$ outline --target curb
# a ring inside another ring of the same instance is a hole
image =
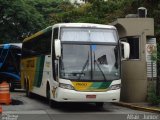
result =
[[[160,113],[160,109],[158,109],[150,107],[146,107],[142,106],[134,105],[130,103],[118,102],[114,102],[116,103],[111,103],[118,106],[120,106],[127,107],[132,109],[137,110],[148,112]]]

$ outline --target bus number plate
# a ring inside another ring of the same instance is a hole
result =
[[[86,98],[93,99],[97,98],[96,97],[96,95],[86,95]]]

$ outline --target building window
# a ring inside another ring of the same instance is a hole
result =
[[[124,41],[129,43],[130,47],[130,54],[129,59],[140,59],[140,50],[139,46],[140,48],[139,41],[139,37],[127,37],[120,40],[123,41]]]

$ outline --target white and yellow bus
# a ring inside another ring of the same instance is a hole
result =
[[[121,58],[120,45],[123,44],[123,51],[124,58],[129,58],[129,45],[126,43],[120,43],[117,32],[116,28],[114,26],[106,25],[83,23],[63,23],[61,24],[57,24],[48,27],[25,39],[24,39],[22,47],[21,75],[22,87],[26,89],[26,95],[29,96],[33,93],[46,97],[50,102],[50,103],[54,102],[95,102],[97,106],[102,107],[104,102],[115,102],[119,101],[120,97],[121,77]]]

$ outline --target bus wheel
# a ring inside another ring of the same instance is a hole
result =
[[[47,101],[49,104],[50,106],[50,100],[51,102],[50,97],[50,88],[48,82],[47,84],[46,91],[46,95]]]
[[[58,103],[56,101],[52,100],[51,101],[50,91],[50,87],[48,83],[47,82],[47,86],[46,93],[47,103],[48,103],[50,107],[58,107]]]
[[[27,80],[26,85],[26,96],[30,98],[31,98],[31,94],[29,90],[29,82]]]
[[[103,108],[104,103],[102,102],[96,102],[96,106],[100,108]]]

